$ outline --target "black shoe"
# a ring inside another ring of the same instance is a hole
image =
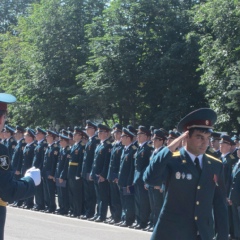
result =
[[[73,218],[77,218],[77,215],[75,214],[71,214],[70,217]]]
[[[86,215],[82,215],[81,217],[80,215],[80,219],[85,220],[87,220],[88,219]]]
[[[87,219],[89,221],[94,221],[99,217],[94,216],[94,217]]]
[[[139,230],[146,228],[146,225],[142,225],[140,224],[135,227],[134,228],[134,229]]]
[[[23,208],[23,209],[27,209],[28,210],[32,209],[32,206],[25,205]]]
[[[146,226],[148,227],[142,229],[142,231],[148,231],[151,227],[151,225]]]
[[[154,228],[153,226],[151,227],[146,231],[150,232],[153,232]]]
[[[114,226],[119,226],[125,222],[123,221],[121,221],[117,223],[114,223]]]
[[[121,227],[129,227],[133,224],[132,223],[124,222],[118,226]]]
[[[134,228],[140,224],[135,223],[135,224],[130,225],[129,228]]]
[[[99,216],[96,220],[93,221],[96,222],[104,222],[106,220],[102,220]]]

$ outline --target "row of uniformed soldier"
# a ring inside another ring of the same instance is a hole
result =
[[[69,147],[70,137],[65,135],[60,135],[60,147],[56,142],[58,134],[50,130],[46,132],[39,127],[35,133],[31,128],[26,130],[24,135],[26,147],[15,147],[21,143],[24,144],[24,140],[18,139],[16,134],[24,132],[19,126],[15,131],[15,138],[19,141],[9,140],[13,132],[8,125],[5,131],[11,132],[10,136],[4,141],[14,143],[10,148],[14,149],[11,163],[17,177],[32,165],[42,169],[43,186],[40,185],[35,197],[35,210],[44,210],[49,213],[56,211],[55,194],[55,187],[57,187],[59,209],[56,213],[98,222],[106,222],[108,206],[110,206],[112,218],[109,223],[124,227],[128,227],[152,231],[162,206],[165,188],[165,177],[157,179],[158,185],[146,185],[143,180],[143,174],[152,158],[167,144],[179,136],[176,132],[170,131],[168,138],[165,129],[156,130],[152,132],[153,138],[150,144],[151,131],[140,125],[137,131],[130,126],[122,129],[118,123],[113,126],[114,144],[109,139],[111,129],[101,124],[97,125],[87,120],[86,132],[76,127],[72,136],[75,144]],[[225,183],[229,197],[229,216],[230,220],[237,216],[236,205],[231,199],[235,190],[232,186],[235,182],[237,170],[236,165],[236,136],[232,139],[226,135],[221,136],[217,133],[213,133],[208,153],[221,159],[224,165]],[[232,236],[239,237],[239,230],[236,226],[235,219],[230,226],[230,232]],[[16,156],[21,153],[16,153],[22,148],[22,165],[20,169]],[[33,208],[33,198],[25,200],[25,208]],[[86,144],[81,139],[90,137]],[[98,137],[94,134],[98,129]],[[94,211],[97,203],[97,212]],[[35,137],[38,142],[33,141]],[[135,139],[137,134],[137,144]],[[46,145],[45,136],[47,141]]]

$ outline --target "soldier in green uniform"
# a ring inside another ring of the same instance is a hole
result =
[[[211,136],[210,143],[210,147],[208,148],[206,153],[207,153],[215,157],[220,159],[221,155],[220,148],[220,143],[219,143],[221,139],[221,134],[216,132],[213,132]]]
[[[221,161],[209,155],[205,154],[209,141],[211,135],[212,127],[218,117],[212,109],[204,108],[194,111],[190,113],[179,122],[178,127],[178,132],[184,132],[181,136],[172,142],[172,144],[160,151],[153,160],[144,175],[144,179],[148,184],[155,185],[157,180],[167,171],[167,190],[163,206],[153,233],[151,240],[163,239],[164,240],[177,240],[181,239],[188,240],[194,240],[198,239],[205,240],[212,240],[215,236],[217,240],[228,240],[228,223],[226,193],[224,179],[223,165]],[[177,146],[184,138],[185,146],[179,151],[173,152]],[[214,232],[213,215],[214,213],[216,237]]]
[[[12,157],[11,166],[12,170],[14,173],[14,177],[17,181],[18,180],[22,177],[21,172],[23,156],[23,150],[26,144],[23,135],[25,130],[24,128],[20,126],[16,126],[15,134],[15,138],[17,142],[17,144],[14,150]],[[18,207],[22,205],[23,201],[15,201],[13,205],[11,206],[15,207]]]
[[[135,211],[137,223],[136,225],[130,226],[136,229],[142,229],[146,228],[148,223],[150,219],[150,204],[148,194],[148,192],[143,181],[143,174],[145,170],[149,164],[150,158],[151,155],[153,150],[152,145],[148,144],[148,137],[152,135],[151,134],[149,130],[147,128],[143,126],[139,126],[137,134],[138,146],[137,150],[134,156],[135,160],[135,168],[133,184],[134,184],[135,196]]]
[[[109,224],[113,224],[117,223],[121,221],[121,217],[122,209],[118,184],[118,174],[120,165],[120,161],[122,153],[123,147],[124,147],[121,142],[121,139],[122,127],[119,123],[115,123],[113,127],[113,133],[115,141],[112,144],[111,156],[110,161],[107,179],[108,179],[110,187],[110,197],[111,201],[110,202],[112,218]]]
[[[9,154],[10,162],[12,161],[12,156],[15,148],[17,144],[17,143],[14,137],[15,129],[12,127],[8,125],[5,125],[4,132],[4,136],[5,140],[4,143],[5,145],[8,149]]]
[[[132,225],[135,219],[135,214],[134,189],[133,184],[134,172],[135,168],[134,167],[134,155],[137,149],[138,148],[134,145],[133,140],[135,135],[127,129],[123,127],[122,132],[121,139],[122,143],[124,146],[123,152],[121,156],[119,173],[118,174],[118,184],[120,192],[120,196],[122,205],[122,220],[120,224],[116,224],[122,227],[128,227]]]
[[[37,141],[37,145],[34,150],[33,166],[40,169],[41,172],[42,170],[44,159],[44,155],[47,148],[47,143],[45,138],[46,136],[46,131],[39,127],[36,128],[35,136]],[[43,183],[42,183],[36,188],[35,197],[35,205],[33,209],[35,211],[43,211],[47,209],[45,209],[44,194],[43,187]]]
[[[33,196],[35,190],[35,186],[39,184],[41,180],[39,170],[34,169],[30,170],[26,173],[26,176],[21,179],[17,181],[14,178],[14,173],[10,169],[10,165],[7,148],[2,144],[0,144],[0,240],[4,240],[4,228],[6,216],[6,210],[7,202],[11,202],[32,196]],[[7,113],[7,104],[15,102],[16,98],[10,94],[0,93],[0,131],[2,130],[4,125]]]
[[[76,126],[75,128],[74,126],[73,138],[74,144],[72,145],[70,154],[71,156],[69,163],[68,170],[68,180],[69,202],[71,211],[70,213],[70,217],[77,218],[75,217],[80,218],[80,216],[83,210],[83,208],[82,210],[84,198],[83,197],[83,181],[81,177],[82,165],[85,149],[85,144],[86,143],[82,142],[82,137],[84,134],[83,130]]]
[[[45,212],[48,213],[54,213],[56,209],[55,192],[55,178],[54,178],[60,150],[58,145],[57,145],[55,141],[58,136],[59,135],[55,132],[50,130],[47,130],[46,141],[47,139],[48,146],[45,152],[43,165],[42,172],[43,185],[45,204],[46,204],[46,208]]]
[[[107,212],[110,198],[109,193],[109,183],[107,179],[107,177],[112,147],[111,142],[107,139],[109,138],[110,128],[102,124],[98,124],[98,136],[101,141],[95,151],[94,159],[91,173],[90,175],[94,182],[95,190],[97,198],[98,208],[97,212],[97,216],[96,216],[91,219],[97,222],[102,222],[106,220]]]

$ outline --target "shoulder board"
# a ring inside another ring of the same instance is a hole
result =
[[[106,142],[107,144],[111,144],[111,143],[108,139]]]
[[[11,142],[15,141],[11,138],[10,141]]]
[[[83,142],[80,143],[82,144],[80,145],[85,146],[85,143]]]
[[[209,148],[208,151],[212,153],[214,153],[214,150],[211,148]]]
[[[70,147],[67,147],[68,152],[70,149]]]
[[[135,150],[138,148],[134,145],[132,145],[132,149]]]
[[[146,144],[151,148],[152,148],[152,144],[148,143],[150,144]]]
[[[58,146],[55,142],[54,147],[58,147]]]
[[[47,144],[47,141],[45,140],[42,141],[44,142],[42,143]]]
[[[180,156],[180,151],[175,151],[174,153],[173,151],[172,157],[176,157]]]
[[[25,142],[24,138],[22,141],[21,139],[21,143],[25,143]]]
[[[204,154],[209,158],[210,158],[214,160],[222,163],[223,162],[219,159],[214,157],[214,156],[208,154]]]
[[[230,156],[231,159],[235,159],[235,158],[231,153]]]
[[[36,147],[38,145],[34,143],[34,147]]]

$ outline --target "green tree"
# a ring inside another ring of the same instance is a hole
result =
[[[218,115],[218,126],[220,130],[226,131],[230,132],[235,129],[239,131],[240,123],[239,115],[240,113],[239,101],[240,97],[239,89],[240,85],[239,76],[239,62],[240,58],[239,51],[240,51],[239,44],[240,32],[239,28],[240,24],[240,5],[239,1],[217,0],[213,0],[196,7],[193,12],[193,18],[195,25],[195,36],[199,37],[201,49],[200,50],[201,54],[200,58],[202,62],[200,69],[202,70],[203,74],[201,78],[201,82],[206,88],[206,97],[211,107],[217,111]]]
[[[85,91],[95,99],[95,107],[102,115],[102,119],[116,119],[125,125],[129,123],[163,126],[167,128],[172,128],[180,118],[192,109],[202,106],[206,106],[204,99],[204,88],[198,86],[200,75],[196,70],[199,63],[198,56],[198,45],[195,38],[186,39],[186,35],[191,29],[187,12],[192,4],[187,1],[170,1],[142,0],[138,1],[128,0],[113,0],[103,16],[96,18],[94,22],[88,26],[88,32],[91,40],[90,47],[92,55],[89,59],[87,71],[79,75],[79,82],[84,84]]]

